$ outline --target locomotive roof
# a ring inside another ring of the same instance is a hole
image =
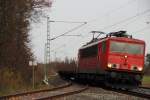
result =
[[[142,40],[132,38],[122,37],[104,37],[106,38],[101,38],[93,42],[88,43],[85,45],[84,45],[79,49],[84,49],[95,45],[101,42],[105,41],[109,39],[110,40],[122,41],[129,42],[134,42],[144,44],[146,43]]]

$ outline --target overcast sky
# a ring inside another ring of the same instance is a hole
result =
[[[79,37],[68,37],[64,36],[54,40],[55,41],[51,41],[51,57],[52,59],[59,58],[62,60],[66,57],[72,58],[77,57],[77,54],[78,50],[82,45],[91,40],[92,36],[89,32],[94,30],[101,31],[108,33],[110,32],[122,30],[126,30],[129,34],[132,34],[134,38],[145,40],[146,44],[147,44],[146,51],[150,53],[150,45],[149,41],[150,37],[150,23],[149,25],[150,19],[150,0],[54,0],[53,2],[52,9],[47,11],[47,15],[49,15],[51,20],[70,21],[76,21],[85,22],[86,20],[87,24],[86,25],[73,32],[69,33],[71,35],[77,35],[81,34],[83,36]],[[34,54],[38,61],[43,62],[44,60],[44,45],[46,42],[46,19],[43,18],[41,22],[41,23],[32,24],[32,29],[30,32],[30,36],[32,47]],[[52,37],[62,34],[67,31],[81,24],[82,23],[67,24],[69,23],[51,23],[50,32]]]

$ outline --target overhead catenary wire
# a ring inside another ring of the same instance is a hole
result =
[[[120,23],[124,25],[121,26],[125,27],[136,22],[137,22],[137,19],[139,22],[139,18],[136,17],[132,19],[131,20],[126,22],[127,23]],[[143,16],[143,15],[142,14],[142,16]]]
[[[144,11],[135,15],[122,20],[115,23],[111,25],[106,26],[100,30],[102,30],[107,29],[117,25],[122,24],[122,23],[130,20],[136,17],[138,17],[149,12],[150,12],[150,9],[148,9]]]
[[[108,12],[109,14],[117,10],[119,10],[124,7],[127,7],[125,6],[131,4],[135,1],[137,0],[130,0],[128,1],[124,4],[119,6],[119,7]],[[59,37],[69,33],[79,28],[73,28],[75,29],[65,32],[65,33],[55,37],[49,40],[53,40]],[[50,20],[50,22],[56,22],[69,23],[82,23],[82,22],[68,21],[58,21]],[[91,21],[84,22],[84,26],[86,24],[87,25],[96,20],[98,19],[93,19],[95,20],[89,20]],[[82,25],[81,26],[82,28]],[[80,26],[79,27],[80,29]]]
[[[114,9],[109,11],[105,14],[101,15],[102,16],[110,15],[110,14],[115,12],[123,8],[128,6],[129,5],[130,5],[136,1],[138,0],[128,0],[127,2],[121,5]],[[101,17],[97,17],[97,18],[87,21],[87,24],[85,25],[88,25],[92,22],[96,21]],[[85,36],[87,36],[86,34]],[[83,35],[83,37],[84,37],[84,36]]]
[[[107,29],[117,25],[119,25],[127,21],[132,20],[132,19],[143,15],[150,12],[150,9],[148,9],[144,11],[135,15],[122,20],[115,23],[111,25],[106,26],[100,29],[101,30]]]
[[[129,5],[130,5],[136,1],[138,0],[128,0],[127,2],[121,5],[114,9],[109,11],[105,14],[101,15],[102,16],[110,15],[110,14],[115,12],[123,8],[128,6]],[[87,22],[90,23],[96,21],[100,18],[102,17],[98,17],[94,19],[93,19]]]
[[[136,17],[126,23],[124,25],[124,22],[122,26],[126,26],[125,27],[130,24],[134,24],[132,23],[137,22],[135,21],[140,19]],[[140,5],[140,0],[137,0],[137,16],[139,14],[141,6]],[[141,16],[144,17],[146,17],[144,15],[148,13],[146,13],[144,14],[138,17],[142,17]]]
[[[149,29],[150,29],[150,26],[147,26],[139,30],[133,32],[136,33]]]
[[[111,28],[111,27],[119,25],[124,23],[125,22],[129,21],[133,19],[144,15],[150,12],[150,9],[148,9],[142,12],[136,12],[138,13],[132,16],[117,22],[110,25],[108,25],[100,29],[101,30],[103,30]],[[89,24],[89,21],[86,23]],[[84,35],[85,38],[87,35]],[[137,20],[136,18],[135,20]],[[139,9],[138,8],[138,10],[139,10]],[[130,21],[130,23],[131,23],[131,22]],[[129,24],[129,23],[128,22],[128,24]]]
[[[136,16],[133,18],[137,17],[142,16],[147,13],[150,12],[150,8],[149,10],[147,10],[142,13],[139,14],[141,15],[137,14],[139,16]],[[135,33],[142,31],[146,29],[150,28],[150,26],[147,26],[139,30],[134,32]],[[96,37],[98,38],[100,35],[100,34]],[[134,21],[137,20],[136,18]],[[147,24],[149,23],[147,22],[146,22]],[[132,18],[131,17],[131,19],[132,19]],[[129,20],[130,20],[130,19],[129,18]],[[127,19],[127,21],[128,21],[128,20]],[[133,22],[133,21],[132,20],[132,22]],[[131,22],[130,21],[130,23],[131,23]],[[116,24],[117,24],[117,23],[116,22]],[[122,23],[121,22],[121,24],[122,24]],[[128,24],[129,24],[129,23],[128,22]],[[115,24],[114,25],[115,27]]]
[[[140,16],[146,13],[150,12],[150,9],[146,10],[140,13],[138,13],[135,15],[122,20],[111,25],[106,26],[100,30],[102,30],[107,29],[112,27],[123,23],[132,19]],[[66,32],[65,33],[55,37],[49,40],[53,40],[59,37],[64,35],[65,37],[65,34],[71,33],[70,32],[75,30],[79,28],[80,26],[79,27],[73,29]],[[54,22],[62,22],[75,23],[82,23],[80,22],[66,21],[51,21]],[[90,22],[89,20],[88,22],[84,22],[87,24],[91,23]],[[127,4],[131,2],[132,1],[128,1]],[[119,7],[122,8],[122,6]],[[82,27],[82,24],[81,26]]]
[[[88,23],[86,22],[84,22],[84,23],[76,27],[75,27],[68,31],[62,34],[50,39],[50,40],[54,40],[62,36],[64,36],[69,33],[78,29]]]
[[[150,12],[150,9],[148,9],[144,11],[136,14],[132,16],[117,22],[110,25],[108,25],[100,29],[101,30],[103,30],[111,28],[111,27],[119,25],[124,23],[128,21],[129,21],[131,22],[130,23],[134,21],[131,21],[131,20],[135,19],[133,20],[135,21],[138,20],[133,18],[136,18],[137,18],[146,14]],[[85,38],[87,35],[84,35]],[[98,34],[97,38],[99,36]],[[129,23],[128,23],[128,24],[129,24]]]
[[[80,34],[78,35],[62,35],[65,36],[74,36],[79,37],[83,35]]]
[[[85,23],[87,22],[83,22],[73,21],[64,21],[58,20],[60,21],[56,20],[57,21],[53,20],[48,21],[50,22],[54,22],[65,23]]]
[[[107,12],[107,14],[111,14],[113,12],[114,14],[114,12],[123,8],[127,6],[128,5],[130,5],[136,1],[137,0],[128,0],[127,2],[121,5],[114,9]],[[56,22],[69,23],[82,23],[84,22],[72,21],[67,21],[55,20],[57,21],[53,20],[48,21],[51,22]],[[95,21],[100,18],[95,18],[97,19],[87,21],[86,23],[85,21],[86,25],[87,25],[94,21]],[[52,39],[53,39],[53,38],[52,37]]]

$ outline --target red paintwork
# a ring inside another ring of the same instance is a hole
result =
[[[88,70],[86,71],[93,69],[97,70],[97,66],[98,67],[102,69],[98,71],[105,70],[103,71],[111,70],[113,69],[109,69],[107,66],[108,63],[117,64],[119,64],[119,68],[114,70],[118,71],[131,72],[131,66],[134,65],[142,67],[144,66],[145,47],[144,45],[144,51],[143,55],[137,55],[125,54],[115,53],[111,53],[109,52],[110,42],[111,41],[125,42],[129,43],[140,44],[144,44],[145,46],[145,42],[141,40],[128,38],[122,37],[108,37],[103,39],[102,39],[97,42],[98,46],[98,55],[95,57],[83,58],[85,59],[81,58],[80,57],[80,52],[79,55],[79,59],[78,63],[79,67],[78,67],[80,72],[82,73],[82,70]],[[101,52],[102,42],[105,41],[106,43],[106,52],[104,53]],[[127,56],[127,58],[123,58],[126,56]]]
[[[93,68],[93,67],[98,65],[98,61],[97,57],[90,57],[92,58],[82,59],[80,61],[80,66],[82,67],[86,66],[86,68]]]
[[[145,51],[145,47],[144,45],[144,50],[143,55],[138,55],[126,54],[114,53],[110,53],[109,51],[108,56],[108,62],[111,63],[116,63],[120,65],[119,67],[120,68],[116,70],[120,71],[124,71],[126,72],[131,71],[131,66],[134,65],[135,65],[139,67],[144,67],[144,61]],[[111,38],[110,37],[109,42],[112,41],[126,42],[128,43],[141,44],[145,45],[145,42],[141,40],[126,38],[120,38],[114,37],[116,38]],[[127,56],[127,58],[124,57]],[[126,63],[126,65],[123,64]]]

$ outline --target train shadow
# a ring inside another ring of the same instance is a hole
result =
[[[99,82],[91,80],[83,80],[71,78],[69,79],[63,79],[66,81],[70,82],[81,85],[87,85],[91,87],[94,87],[106,89],[112,89],[107,87],[106,87],[104,83],[103,82]]]

